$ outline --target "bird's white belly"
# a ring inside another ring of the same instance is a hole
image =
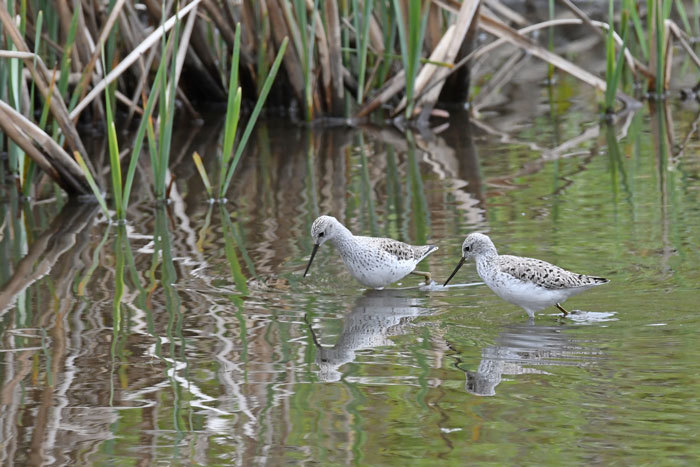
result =
[[[344,260],[346,266],[353,277],[365,286],[375,288],[383,288],[401,279],[413,271],[416,264],[412,261],[399,260],[393,261],[378,261],[364,264],[352,261]]]
[[[548,289],[529,282],[522,281],[505,274],[498,274],[484,282],[500,297],[513,304],[520,306],[530,313],[535,312],[564,301],[572,294],[565,289]]]

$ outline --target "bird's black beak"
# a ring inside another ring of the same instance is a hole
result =
[[[464,257],[462,257],[459,262],[458,264],[452,273],[448,278],[443,285],[444,286],[446,286],[448,283],[454,276],[463,265],[466,260]]]
[[[304,273],[302,277],[306,277],[311,265],[314,258],[320,245],[318,244],[314,244],[314,246],[308,263]]]

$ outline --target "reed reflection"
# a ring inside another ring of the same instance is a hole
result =
[[[315,362],[319,369],[318,376],[322,382],[335,382],[342,378],[340,367],[355,360],[357,356],[356,351],[394,345],[390,337],[406,333],[415,317],[426,314],[428,309],[424,307],[425,298],[413,296],[410,290],[368,290],[356,300],[351,312],[344,317],[342,331],[333,347],[323,347],[311,323],[307,321],[316,349]]]
[[[465,389],[469,393],[480,396],[494,396],[498,385],[508,376],[531,374],[549,375],[548,368],[559,366],[576,366],[583,367],[593,364],[599,359],[600,351],[592,347],[580,345],[566,333],[567,327],[539,325],[531,321],[526,324],[509,324],[497,337],[494,345],[484,348],[481,353],[481,360],[476,371],[466,370],[458,363],[457,367],[464,371],[466,376]]]

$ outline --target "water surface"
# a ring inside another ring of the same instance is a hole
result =
[[[447,130],[437,135],[404,134],[383,127],[308,129],[273,120],[259,125],[225,206],[208,204],[190,156],[195,149],[206,157],[216,155],[219,127],[214,118],[203,128],[182,127],[176,134],[171,207],[156,208],[150,195],[147,160],[139,172],[127,227],[109,226],[94,206],[72,206],[61,199],[32,206],[18,202],[7,179],[3,191],[0,260],[0,456],[1,464],[266,464],[301,463],[378,465],[428,462],[518,464],[696,463],[700,457],[699,336],[700,197],[698,139],[691,131],[697,108],[672,104],[673,122],[648,107],[611,127],[599,126],[591,95],[556,97],[542,87],[536,107],[514,114],[506,104],[472,122],[456,111]],[[567,301],[575,315],[562,320],[554,308],[542,311],[532,323],[523,310],[499,300],[480,280],[472,264],[465,265],[447,289],[420,287],[420,277],[409,277],[385,291],[366,291],[351,278],[330,246],[321,247],[308,278],[301,277],[311,249],[309,227],[315,216],[332,213],[357,234],[389,236],[416,244],[433,243],[441,247],[421,265],[443,281],[458,262],[462,239],[473,230],[488,232],[501,252],[541,258],[576,271],[609,277],[612,282]]]

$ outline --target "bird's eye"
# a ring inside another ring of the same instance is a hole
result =
[[[471,247],[470,246],[466,246],[465,248],[465,252],[469,252],[471,249]]]
[[[318,235],[319,237],[323,237],[324,236],[324,232],[320,232]]]

